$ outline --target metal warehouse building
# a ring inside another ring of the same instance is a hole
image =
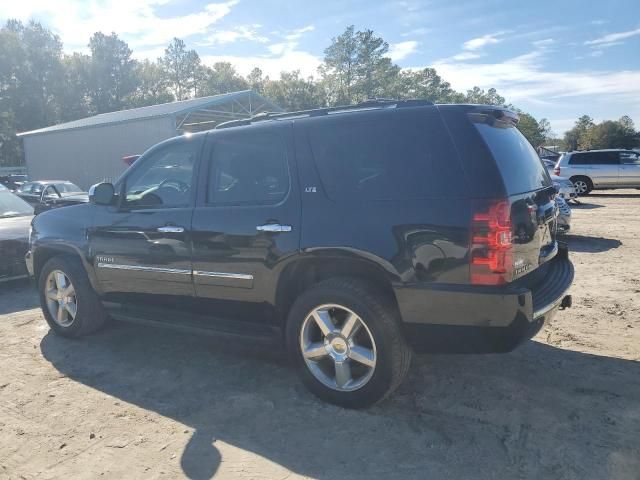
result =
[[[27,173],[31,180],[47,179],[68,180],[85,189],[101,181],[114,181],[127,167],[122,160],[123,156],[140,154],[158,142],[184,133],[210,129],[225,121],[246,118],[261,112],[282,110],[255,92],[243,91],[102,114],[70,122],[18,134],[23,140]]]

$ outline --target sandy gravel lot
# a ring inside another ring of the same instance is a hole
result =
[[[367,411],[347,411],[321,403],[305,391],[278,353],[227,345],[219,341],[119,324],[93,337],[72,341],[50,335],[29,284],[0,285],[0,478],[231,478],[280,479],[291,478],[356,479],[385,478],[456,479],[640,479],[640,190],[590,195],[583,206],[574,208],[574,232],[568,237],[576,270],[573,309],[563,312],[532,341],[511,354],[479,356],[417,356],[407,380],[393,398]]]

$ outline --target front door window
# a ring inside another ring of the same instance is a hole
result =
[[[179,142],[174,143],[152,153],[150,157],[145,158],[138,168],[133,171],[126,181],[125,203],[129,208],[147,207],[159,208],[168,207],[186,207],[191,200],[193,171],[199,142]]]

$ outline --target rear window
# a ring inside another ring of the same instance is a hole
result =
[[[612,152],[595,152],[573,153],[569,161],[569,165],[612,165],[619,164],[619,153],[616,151]]]
[[[307,131],[315,162],[324,188],[328,196],[333,199],[382,200],[400,200],[461,195],[464,188],[464,176],[446,131],[438,115],[422,110],[407,112],[388,112],[384,115],[354,115],[349,118],[325,118],[314,121]]]
[[[529,142],[516,127],[510,124],[497,121],[491,121],[487,115],[480,115],[473,118],[474,124],[489,148],[502,175],[507,194],[511,195],[528,192],[551,186],[551,181],[548,173],[544,165],[534,149]]]

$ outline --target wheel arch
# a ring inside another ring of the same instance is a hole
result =
[[[316,252],[298,257],[287,265],[279,276],[275,294],[276,307],[280,321],[284,323],[287,317],[289,310],[297,297],[311,286],[329,278],[346,277],[357,278],[364,281],[376,289],[397,307],[397,301],[393,286],[395,282],[399,281],[399,277],[382,266],[383,262],[356,255],[351,252],[332,251],[328,252]]]
[[[77,247],[66,244],[47,244],[43,245],[39,245],[33,252],[33,262],[34,276],[37,281],[39,277],[42,269],[48,260],[56,256],[65,255],[77,258],[81,263],[86,272],[92,287],[95,291],[99,291],[98,288],[97,280],[91,267],[84,257],[83,253]]]

